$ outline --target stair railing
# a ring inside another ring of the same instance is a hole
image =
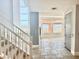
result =
[[[6,13],[0,10],[2,13],[1,12],[0,17],[6,22],[10,24],[8,25],[11,25],[13,29],[13,31],[21,37],[26,40],[28,41],[32,41],[32,36],[31,36],[27,33],[24,31],[19,27],[12,23],[11,24],[9,20],[8,22],[9,18],[8,20],[4,15]],[[27,40],[27,39],[28,39],[29,40]]]
[[[13,31],[19,35],[21,37],[26,40],[29,38],[31,39],[27,41],[32,41],[31,38],[32,40],[32,36],[31,36],[27,33],[22,30],[22,29],[17,26],[13,24]]]
[[[17,34],[13,31],[4,25],[0,23],[0,40],[2,40],[1,37],[5,38],[4,39],[5,41],[5,39],[15,46],[16,47],[18,48],[27,54],[29,54],[30,55],[30,59],[32,58],[32,43],[30,42],[28,42]],[[0,53],[3,53],[5,57],[6,53],[7,52],[2,52],[3,48],[2,50],[0,46]],[[13,53],[9,54],[7,58],[9,59],[10,56],[14,56],[11,54]],[[19,58],[18,58],[16,59],[21,59]],[[13,59],[12,57],[11,59]],[[29,53],[27,53],[27,52],[28,52]]]

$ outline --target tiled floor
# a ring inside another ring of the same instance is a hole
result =
[[[60,38],[54,38],[44,39],[44,38],[40,40],[40,44],[39,47],[33,48],[33,59],[79,59],[79,57],[76,57],[72,56],[70,52],[63,47],[65,47],[64,44],[64,38],[58,37]]]

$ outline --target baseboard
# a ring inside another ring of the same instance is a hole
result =
[[[75,52],[75,56],[79,56],[79,52]]]
[[[71,52],[73,56],[79,56],[79,52]]]

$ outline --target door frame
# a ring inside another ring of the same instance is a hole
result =
[[[71,23],[72,25],[72,11],[69,11],[69,12],[65,14],[64,21],[64,25],[65,23],[64,27],[64,31],[65,41],[66,39],[66,16],[70,14],[71,14]],[[70,48],[69,50],[66,46],[66,41],[65,43],[65,48],[70,51],[72,50]],[[71,40],[72,36],[71,34],[71,38],[70,38]],[[70,43],[71,45],[72,40]],[[72,30],[71,33],[72,34]],[[71,26],[71,27],[72,27],[73,26]]]

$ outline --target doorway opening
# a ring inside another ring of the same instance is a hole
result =
[[[70,49],[71,45],[71,36],[72,30],[71,32],[72,26],[72,18],[71,20],[72,16],[72,12],[71,12],[67,14],[66,13],[65,18],[60,18],[62,17],[58,18],[50,17],[52,18],[48,17],[46,17],[45,19],[45,17],[40,19],[39,25],[40,23],[40,32],[41,30],[40,35],[39,46],[40,47],[33,50],[35,51],[38,51],[38,53],[36,52],[38,54],[36,55],[35,53],[35,55],[44,59],[45,58],[49,58],[47,59],[56,57],[59,58],[63,58],[65,56],[70,56],[71,58],[72,54],[70,53],[71,51],[71,47]]]
[[[47,58],[50,59],[50,58],[52,59],[54,57],[61,58],[65,56],[72,56],[71,52],[70,54],[71,51],[71,43],[72,33],[71,28],[72,29],[71,27],[73,27],[72,24],[72,12],[74,11],[69,11],[73,9],[72,8],[71,6],[74,4],[70,3],[74,1],[68,0],[61,0],[57,1],[53,0],[49,1],[45,0],[38,0],[40,1],[34,0],[34,1],[30,1],[32,10],[34,11],[32,12],[38,12],[39,14],[39,24],[38,28],[39,32],[38,35],[39,33],[40,39],[38,40],[39,42],[39,48],[35,49],[34,52],[35,50],[35,55],[37,54],[39,56],[41,55],[43,59]],[[71,31],[71,32],[67,32],[67,31]],[[69,49],[70,51],[68,51]],[[64,6],[65,5],[67,6]],[[55,10],[52,10],[53,9]]]

